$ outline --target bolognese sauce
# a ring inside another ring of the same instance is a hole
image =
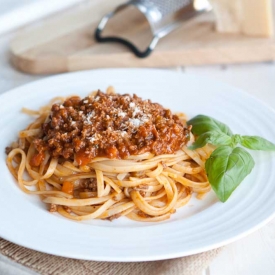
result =
[[[125,159],[129,156],[150,152],[156,155],[165,154],[172,154],[179,150],[189,139],[190,129],[186,128],[183,122],[168,109],[166,109],[159,104],[153,103],[149,100],[143,100],[139,97],[135,95],[131,96],[128,94],[121,95],[117,94],[107,94],[99,91],[95,94],[82,99],[77,96],[70,97],[62,104],[54,104],[51,109],[51,113],[47,122],[42,125],[42,135],[33,141],[38,154],[34,155],[35,160],[42,160],[45,151],[48,151],[52,157],[62,157],[65,159],[75,159],[79,165],[84,165],[90,162],[94,158],[99,156],[114,159]]]

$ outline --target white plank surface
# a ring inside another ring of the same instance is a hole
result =
[[[65,9],[78,3],[85,1],[86,0],[24,0],[1,0],[0,11],[0,34],[2,34],[15,29],[19,27],[57,12]]]

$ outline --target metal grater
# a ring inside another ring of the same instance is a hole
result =
[[[148,6],[157,8],[163,17],[169,14],[171,14],[192,3],[194,1],[190,0],[176,0],[172,1],[162,0],[142,0],[140,1],[136,1],[134,2],[139,2],[143,5],[148,7],[150,7]]]
[[[111,13],[105,15],[101,20],[95,32],[95,37],[98,42],[118,42],[123,44],[130,48],[136,56],[141,58],[146,57],[153,51],[160,39],[178,27],[185,21],[204,12],[211,10],[211,7],[208,0],[131,0],[119,6]],[[102,37],[101,34],[109,19],[130,5],[131,5],[138,9],[146,18],[150,26],[153,37],[152,40],[145,51],[141,51],[130,41],[116,36]]]

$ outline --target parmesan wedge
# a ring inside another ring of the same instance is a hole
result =
[[[272,0],[210,0],[216,16],[216,28],[218,32],[229,33],[239,33],[251,36],[268,37],[273,36],[273,23],[272,4]]]

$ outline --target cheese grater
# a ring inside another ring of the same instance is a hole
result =
[[[118,42],[123,44],[132,50],[135,55],[141,58],[146,57],[154,50],[159,40],[180,26],[185,21],[204,12],[211,10],[211,6],[207,0],[131,0],[117,7],[114,11],[107,14],[102,18],[95,32],[95,37],[98,42]],[[139,50],[131,41],[121,38],[118,36],[111,36],[103,37],[102,33],[109,19],[130,6],[135,7],[138,11],[144,15],[149,24],[152,35],[152,39],[148,46],[144,51]]]

